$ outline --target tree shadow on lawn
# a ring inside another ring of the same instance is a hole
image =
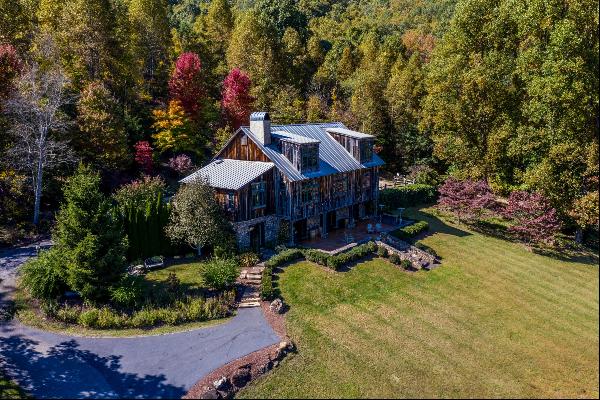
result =
[[[81,350],[76,340],[66,340],[44,350],[39,342],[18,335],[11,335],[0,339],[0,356],[2,366],[16,382],[37,398],[132,398],[136,397],[163,398],[181,398],[186,392],[184,388],[166,384],[164,374],[140,376],[134,373],[120,372],[120,356],[102,357],[88,350]],[[5,331],[10,328],[5,325],[0,328]]]
[[[488,237],[491,237],[505,241],[520,244],[534,253],[540,255],[566,262],[598,265],[599,258],[597,254],[590,252],[581,251],[565,247],[551,248],[536,246],[529,246],[525,243],[517,238],[509,232],[506,226],[492,221],[481,220],[466,226],[473,231]],[[436,233],[443,233],[460,237],[468,236],[473,234],[449,225],[429,211],[421,209],[413,209],[412,212],[420,219],[426,220],[430,225],[430,230],[417,239],[421,239]]]

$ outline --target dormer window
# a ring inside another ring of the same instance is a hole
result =
[[[301,162],[301,172],[312,172],[318,170],[318,162],[319,158],[318,149],[319,151],[318,145],[302,145],[301,148],[302,159]]]
[[[359,143],[360,152],[360,156],[359,161],[362,163],[366,163],[372,161],[373,155],[373,140],[361,140]]]

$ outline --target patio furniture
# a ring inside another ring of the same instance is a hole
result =
[[[373,226],[373,225],[369,223],[367,226],[367,233],[374,233]]]
[[[351,234],[345,234],[345,242],[348,244],[354,242],[354,236]]]
[[[160,268],[164,266],[164,258],[161,256],[154,256],[156,257],[152,257],[145,260],[144,263],[145,268],[149,269]]]
[[[382,227],[381,223],[377,223],[375,226],[376,233],[377,231],[378,233],[382,231]]]

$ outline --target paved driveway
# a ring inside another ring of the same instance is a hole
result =
[[[238,314],[227,323],[186,332],[155,336],[127,338],[94,338],[74,337],[46,332],[26,327],[14,321],[0,326],[0,363],[5,371],[35,397],[98,398],[179,398],[189,390],[197,380],[221,365],[279,341],[277,336],[264,318],[260,308],[238,309]],[[35,246],[29,248],[13,250],[0,254],[1,296],[9,293],[13,284],[16,267],[35,252]]]

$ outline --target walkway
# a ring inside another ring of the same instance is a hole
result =
[[[14,321],[0,326],[0,367],[36,398],[68,398],[180,398],[202,377],[211,371],[231,361],[267,346],[277,343],[279,339],[264,317],[260,308],[239,309],[237,315],[225,324],[178,333],[155,336],[124,338],[97,338],[75,337],[46,332],[26,327]],[[5,279],[0,285],[0,295],[5,297],[10,293],[18,265],[35,253],[35,246],[0,252],[0,278]]]

